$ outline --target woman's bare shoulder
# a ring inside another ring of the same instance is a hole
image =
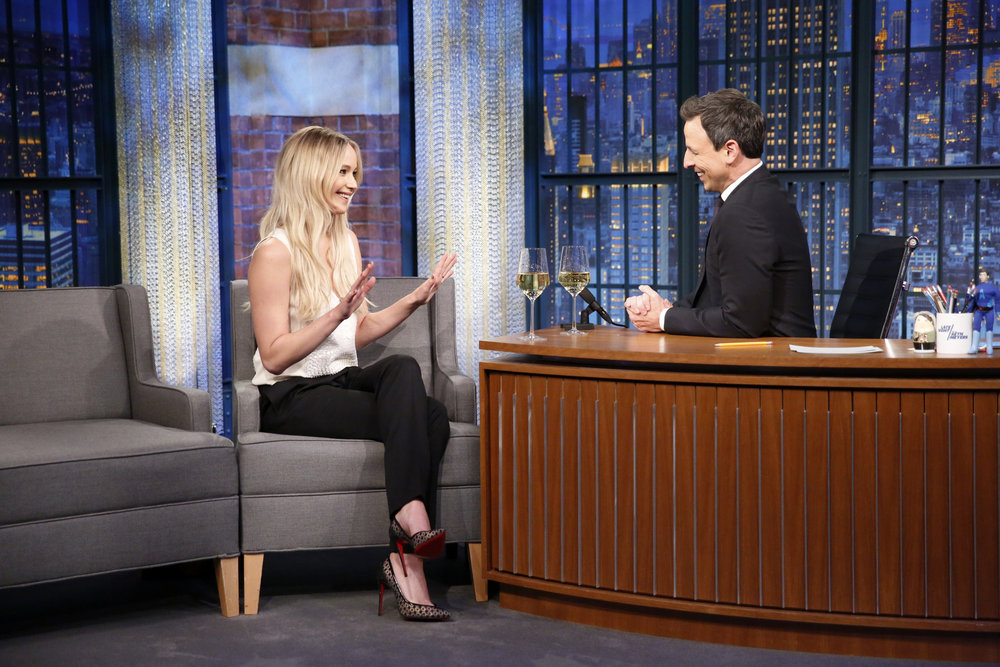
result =
[[[259,242],[255,248],[251,260],[259,258],[265,261],[272,261],[286,259],[290,259],[291,254],[286,245],[279,240],[273,237],[269,237]]]

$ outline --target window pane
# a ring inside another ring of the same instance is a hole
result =
[[[652,111],[653,94],[652,89],[652,72],[648,70],[636,70],[628,73],[628,114],[629,122],[627,127],[629,164],[628,171],[635,172],[650,172],[654,170],[652,136],[654,130]]]
[[[77,249],[76,257],[77,265],[77,285],[100,285],[100,259],[101,253],[97,209],[98,195],[96,190],[84,190],[74,192],[74,221],[76,229]]]
[[[903,89],[905,56],[897,55],[876,55],[874,61],[874,97],[872,122],[873,126],[873,166],[901,166],[903,158],[902,145],[900,139],[903,135],[904,87]]]
[[[627,295],[626,290],[619,287],[611,288],[591,288],[591,292],[594,293],[596,299],[606,310],[614,322],[621,324],[629,322],[627,314],[624,308],[624,301]],[[597,316],[591,314],[590,321],[600,324],[604,323]]]
[[[598,125],[599,146],[593,158],[598,172],[624,171],[624,158],[623,89],[623,73],[620,71],[600,72],[600,121]]]
[[[0,289],[18,289],[20,285],[19,277],[17,223],[16,195],[12,190],[0,190]]]
[[[16,140],[14,132],[12,104],[13,98],[13,89],[7,68],[0,68],[0,176],[7,177],[17,176],[17,169],[15,148]]]
[[[703,95],[726,86],[725,70],[725,65],[719,65],[708,65],[699,67],[699,82],[698,95]]]
[[[830,9],[827,19],[827,50],[831,52],[848,52],[852,50],[852,20],[853,4],[852,0],[836,0],[830,3]],[[867,11],[868,7],[867,3],[861,2],[862,9]]]
[[[984,26],[984,41],[988,43],[1000,42],[1000,3],[996,0],[988,0],[983,8],[984,16],[983,24]]]
[[[49,262],[52,287],[65,287],[74,285],[74,271],[73,232],[72,211],[70,201],[70,192],[66,190],[58,190],[48,192],[49,204]]]
[[[67,92],[64,74],[61,70],[43,70],[43,79],[45,106],[44,110],[46,127],[45,137],[46,141],[47,175],[52,176],[70,176],[69,159],[69,129],[67,103]]]
[[[568,108],[568,129],[569,171],[584,173],[594,172],[593,156],[595,145],[594,109],[595,105],[594,76],[590,74],[574,74],[572,80]]]
[[[73,174],[79,176],[91,176],[97,174],[96,138],[94,120],[93,77],[89,72],[71,72],[72,89],[71,94],[71,102],[73,137]]]
[[[658,185],[656,189],[656,214],[657,224],[656,228],[658,244],[658,272],[656,282],[661,285],[674,286],[678,285],[678,265],[679,261],[677,209],[677,188],[672,185]],[[676,287],[672,296],[676,299]]]
[[[570,188],[563,186],[542,187],[540,193],[539,247],[547,248],[550,271],[555,282],[557,269],[558,271],[556,249],[566,242],[565,239],[568,234]],[[555,321],[553,316],[556,290],[562,288],[553,282],[553,287],[547,288],[536,301],[540,306],[541,317],[537,322],[539,327],[551,326]]]
[[[792,10],[784,3],[769,3],[765,9],[764,24],[764,33],[762,49],[762,55],[784,57],[788,55],[792,38],[790,22],[790,14]],[[798,16],[800,11],[797,6],[794,10],[797,24],[801,19],[803,30],[809,30],[806,26],[812,24],[813,13],[809,7],[805,10],[803,18]],[[802,41],[798,46],[805,52],[809,52],[806,38],[796,30],[796,39]]]
[[[600,242],[597,248],[597,273],[592,276],[592,282],[623,284],[624,275],[626,236],[624,211],[625,205],[626,187],[617,185],[600,188],[600,201],[601,209],[599,237]]]
[[[978,80],[976,69],[976,52],[971,50],[948,52],[946,58],[946,77],[944,114],[944,165],[966,165],[975,163],[977,121],[976,98],[976,87]]]
[[[765,142],[765,151],[768,168],[787,168],[790,162],[789,125],[789,114],[790,106],[788,72],[788,62],[783,61],[770,61],[764,64],[765,91],[763,99],[759,99],[751,89],[742,88],[747,95],[759,103],[763,110],[767,120]],[[792,136],[792,144],[799,139],[801,128],[797,127]],[[797,151],[791,151],[796,157]]]
[[[905,48],[907,39],[906,8],[906,0],[876,0],[876,19],[875,46],[876,50]]]
[[[759,47],[757,38],[759,33],[759,19],[756,2],[735,3],[732,11],[728,13],[726,36],[728,55],[733,58],[740,59],[757,56]]]
[[[698,276],[704,272],[704,255],[705,243],[711,219],[714,214],[715,205],[718,195],[715,193],[706,193],[703,188],[699,187],[698,218]]]
[[[942,9],[940,0],[911,0],[910,11],[910,36],[909,43],[910,47],[940,46],[942,30]]]
[[[594,7],[592,0],[571,0],[570,4],[571,24],[570,51],[570,67],[594,67],[595,42]]]
[[[566,87],[566,74],[554,74],[544,76],[543,139],[543,154],[541,170],[548,173],[558,172],[565,173],[570,171],[569,122]],[[572,165],[575,169],[575,160]]]
[[[910,73],[909,120],[907,131],[908,145],[908,164],[912,166],[935,165],[939,163],[940,139],[941,54],[937,52],[917,52],[911,54]]]
[[[656,17],[656,63],[675,63],[677,59],[677,0],[660,0],[656,3],[659,8],[659,12]]]
[[[22,253],[21,271],[26,289],[46,288],[48,278],[45,233],[45,207],[44,194],[38,191],[20,192],[21,214]]]
[[[847,168],[850,163],[850,129],[852,107],[851,100],[851,65],[849,56],[828,61],[827,78],[827,108],[825,128],[826,153],[825,166],[832,168]]]
[[[974,271],[975,261],[976,193],[976,182],[971,180],[945,181],[942,187],[942,269],[940,277],[941,283],[964,288]]]
[[[657,238],[654,223],[654,187],[649,185],[633,185],[628,188],[629,201],[628,205],[629,217],[628,240],[627,246],[629,257],[629,275],[627,284],[633,285],[644,284],[655,284],[657,278],[655,270],[656,266],[656,246]]]
[[[1000,164],[1000,49],[984,49],[983,58],[983,80],[980,106],[982,114],[980,139],[981,145],[980,162],[984,164]]]
[[[13,46],[16,64],[37,64],[37,47],[36,43],[37,27],[35,20],[35,9],[33,0],[11,0],[11,6]]]
[[[625,59],[624,54],[623,28],[622,19],[623,7],[622,0],[601,0],[599,15],[599,30],[598,63],[600,67],[621,67]]]
[[[946,7],[947,17],[946,24],[948,45],[967,44],[977,44],[979,36],[979,17],[980,9],[978,0],[949,0]]]
[[[70,44],[70,60],[71,66],[76,67],[88,68],[92,66],[90,31],[89,0],[67,0],[67,6],[68,28]]]
[[[723,60],[726,56],[726,4],[713,0],[700,0],[700,19],[698,43],[699,47],[699,55],[701,60]]]
[[[919,240],[920,244],[915,251],[911,259],[909,270],[911,284],[918,286],[938,283],[940,279],[938,273],[938,214],[940,209],[939,194],[939,183],[935,181],[912,181],[906,184],[906,227],[903,234],[914,234]]]
[[[45,176],[41,142],[39,96],[36,70],[18,68],[15,72],[17,103],[17,121],[19,134],[18,139],[20,159],[19,164],[21,176],[28,177]]]
[[[671,67],[657,70],[656,91],[657,96],[656,111],[656,170],[661,172],[678,170],[680,165],[674,164],[678,150],[677,143],[679,118],[678,111],[676,68]]]
[[[760,103],[759,87],[758,82],[758,68],[756,62],[742,62],[731,64],[727,69],[727,73],[728,79],[725,85],[739,90],[756,102]]]
[[[653,30],[653,8],[651,0],[628,0],[628,29],[629,38],[627,63],[637,65],[647,65],[652,63],[654,39]],[[602,12],[604,11],[602,3]]]
[[[65,64],[65,46],[62,10],[61,2],[49,2],[44,4],[41,13],[42,64],[50,66],[60,66]]]
[[[567,8],[565,0],[546,0],[543,7],[544,15],[542,19],[543,59],[543,67],[547,70],[566,68],[567,34]]]
[[[795,108],[796,113],[791,122],[792,132],[792,143],[790,148],[793,167],[825,167],[824,148],[828,124],[834,117],[826,113],[824,106],[827,92],[824,82],[824,73],[823,62],[818,60],[803,60],[795,63],[795,87],[798,91]]]
[[[871,231],[878,234],[903,235],[903,185],[899,182],[877,182],[872,183],[872,213],[873,219]]]
[[[1000,220],[1000,180],[984,180],[981,185],[981,197],[979,203],[979,221],[990,221],[990,224],[982,224],[979,231],[978,262],[979,266],[990,272],[995,284],[1000,280],[1000,230],[995,221]]]

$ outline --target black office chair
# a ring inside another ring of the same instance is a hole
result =
[[[918,239],[913,236],[904,237],[861,233],[856,237],[848,272],[830,329],[830,338],[886,338],[903,286],[908,263],[914,250],[918,245]]]

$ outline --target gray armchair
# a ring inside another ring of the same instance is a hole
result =
[[[229,440],[211,432],[210,398],[206,392],[163,384],[156,376],[148,306],[144,289],[138,286],[0,291],[0,492],[0,588],[211,558],[216,560],[216,576],[224,616],[236,616],[239,610],[238,479],[235,447]]]
[[[384,487],[383,448],[380,442],[352,439],[329,439],[268,433],[259,431],[259,392],[252,382],[255,345],[245,279],[231,282],[231,310],[233,343],[234,431],[239,457],[241,488],[241,544],[244,557],[244,614],[257,613],[264,552],[388,545],[388,510]],[[454,319],[454,282],[446,281],[429,305],[416,310],[402,325],[358,352],[362,367],[390,354],[406,354],[418,360],[428,393],[445,403],[451,422],[451,437],[441,465],[437,517],[432,517],[434,525],[446,528],[448,542],[468,542],[477,599],[486,600],[485,583],[481,576],[480,547],[479,429],[475,419],[475,384],[457,370]],[[369,297],[376,307],[389,305],[421,283],[422,278],[379,278]]]

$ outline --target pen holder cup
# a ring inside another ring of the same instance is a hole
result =
[[[937,313],[936,318],[936,348],[938,354],[966,354],[971,343],[973,318],[972,313]]]

